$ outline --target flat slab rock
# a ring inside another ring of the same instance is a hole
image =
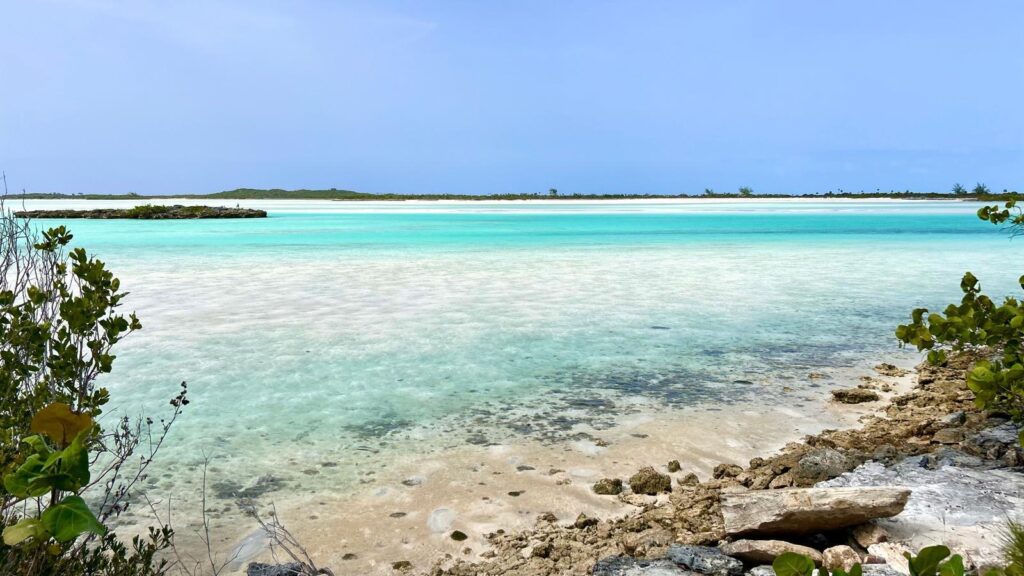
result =
[[[770,564],[779,556],[785,553],[796,553],[810,557],[817,565],[821,565],[823,560],[822,554],[813,548],[778,540],[758,540],[740,539],[720,546],[720,551],[729,556],[739,559],[748,564]]]
[[[903,512],[897,517],[875,522],[888,532],[891,540],[899,542],[914,550],[941,542],[957,552],[968,555],[975,564],[993,564],[1001,561],[998,538],[992,538],[992,534],[999,534],[1004,529],[1007,518],[1020,518],[1024,513],[1024,474],[1014,469],[987,469],[962,466],[956,459],[946,459],[935,469],[930,469],[926,458],[914,457],[888,468],[876,462],[869,462],[839,477],[817,485],[833,487],[898,486],[910,488],[912,493]]]
[[[254,562],[249,564],[246,570],[246,576],[297,576],[301,574],[301,565],[297,563],[277,564],[269,564]]]
[[[680,567],[668,559],[652,560],[639,559],[626,556],[615,556],[600,560],[590,573],[594,576],[687,576],[696,574]]]
[[[874,519],[892,517],[903,511],[910,495],[910,489],[888,487],[870,487],[822,488],[816,487],[803,489],[759,490],[723,494],[721,500],[725,532],[731,536],[763,536],[809,534],[859,525]]]
[[[666,555],[669,560],[686,569],[702,574],[714,576],[739,576],[743,571],[743,563],[738,559],[726,555],[716,547],[681,545],[671,545],[668,550]]]

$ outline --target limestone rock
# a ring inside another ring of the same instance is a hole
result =
[[[574,522],[573,526],[578,529],[584,529],[598,524],[598,518],[591,518],[582,513],[580,513]]]
[[[862,576],[905,576],[904,573],[887,564],[862,564]]]
[[[300,574],[302,568],[299,563],[277,564],[268,564],[256,562],[252,562],[247,567],[246,572],[246,576],[296,576]]]
[[[962,554],[968,552],[979,566],[1001,560],[1002,556],[998,538],[991,537],[1004,529],[1008,511],[1019,509],[1024,487],[1024,476],[1016,470],[941,466],[933,470],[920,465],[920,457],[906,459],[895,466],[884,467],[877,463],[865,464],[854,471],[827,482],[831,486],[896,486],[913,490],[903,512],[882,524],[891,536],[890,540],[897,541],[916,551],[939,542]]]
[[[882,363],[874,367],[876,372],[883,376],[900,377],[908,374],[909,371],[888,363]]]
[[[718,548],[702,546],[674,545],[669,548],[667,555],[668,559],[683,567],[693,571],[712,576],[739,576],[743,571],[743,564],[740,560],[725,555]]]
[[[956,444],[962,442],[965,438],[965,434],[963,428],[946,428],[939,430],[933,435],[932,440],[934,442],[942,444]]]
[[[700,484],[700,480],[696,474],[691,472],[684,477],[678,480],[678,484],[681,486],[695,486]]]
[[[852,468],[850,460],[842,453],[832,448],[818,448],[804,455],[798,462],[796,470],[800,477],[810,480],[826,480],[836,477]]]
[[[769,565],[762,565],[750,569],[746,574],[746,576],[776,576],[776,574],[773,567]]]
[[[854,528],[851,533],[855,542],[865,549],[874,544],[888,541],[889,536],[885,529],[878,525],[873,523],[867,523]]]
[[[884,463],[890,463],[895,460],[898,455],[898,453],[894,446],[890,444],[882,444],[877,446],[873,452],[871,458]]]
[[[875,401],[880,399],[879,395],[875,392],[871,390],[858,388],[840,389],[832,391],[833,399],[838,402],[848,404],[856,404]]]
[[[910,490],[895,488],[809,488],[799,489],[737,492],[722,494],[721,501],[725,533],[732,536],[790,534],[806,534],[840,529],[864,523],[873,519],[895,516],[902,511],[910,495]]]
[[[845,572],[849,572],[855,564],[861,563],[861,559],[858,553],[849,546],[841,545],[828,548],[821,553],[823,565],[830,571],[839,569]]]
[[[816,565],[820,565],[823,559],[821,553],[814,549],[809,547],[778,540],[757,540],[741,539],[720,546],[720,550],[727,555],[739,559],[748,564],[771,564],[775,558],[784,553],[790,552],[808,556],[814,561]]]
[[[656,495],[663,492],[671,492],[671,477],[667,475],[659,473],[652,467],[644,467],[629,479],[629,485],[633,492],[637,494]]]
[[[909,551],[905,546],[895,543],[885,542],[870,545],[867,552],[871,555],[876,556],[884,560],[886,564],[901,574],[908,575],[910,574],[908,559],[903,555]]]
[[[623,483],[621,479],[603,478],[593,485],[593,492],[600,495],[615,495],[620,494],[623,490]]]
[[[714,468],[712,476],[716,479],[732,478],[737,476],[744,471],[740,466],[733,464],[719,464]]]
[[[591,572],[592,576],[684,576],[693,574],[679,567],[670,560],[647,560],[634,558],[626,556],[613,556],[598,561]]]
[[[964,424],[966,420],[966,413],[961,410],[949,414],[939,420],[940,423],[947,426],[959,426]]]
[[[681,463],[677,460],[673,460],[668,462],[667,468],[669,472],[679,472],[681,469]]]

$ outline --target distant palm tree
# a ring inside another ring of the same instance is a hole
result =
[[[558,196],[558,192],[556,188],[550,188],[548,192],[550,197],[556,197]]]
[[[752,188],[748,187],[740,187],[739,190],[739,195],[741,196],[748,197],[753,195],[753,191]]]
[[[967,193],[967,190],[959,183],[957,183],[953,186],[952,191],[953,193],[958,195],[962,195]]]

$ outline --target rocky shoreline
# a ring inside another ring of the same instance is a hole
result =
[[[862,377],[857,387],[833,391],[830,409],[846,414],[846,422],[860,422],[856,428],[829,430],[792,442],[770,457],[754,457],[747,466],[718,464],[704,481],[676,460],[617,477],[591,479],[587,490],[598,500],[635,510],[625,515],[573,515],[535,512],[533,528],[516,532],[495,527],[478,535],[485,549],[469,548],[465,532],[447,527],[453,547],[442,558],[413,554],[395,555],[374,570],[397,574],[428,574],[432,576],[592,574],[602,576],[660,576],[702,573],[714,576],[772,576],[771,559],[785,551],[798,552],[833,570],[863,562],[865,574],[896,576],[909,573],[902,553],[941,543],[963,556],[968,567],[982,568],[1002,563],[998,533],[1024,509],[1024,453],[1018,445],[1017,429],[998,415],[978,412],[962,377],[972,358],[960,356],[945,367],[919,366],[916,375],[887,364],[878,365],[875,375]],[[277,567],[253,563],[249,574]],[[338,569],[357,555],[347,553]],[[779,421],[780,428],[794,425],[792,421]]]
[[[997,524],[1019,509],[1013,496],[1024,484],[1019,468],[1024,461],[1014,428],[1003,418],[975,410],[971,393],[964,384],[963,373],[971,358],[961,356],[943,367],[920,366],[916,386],[908,393],[893,397],[881,413],[864,415],[861,428],[825,432],[788,445],[776,456],[753,459],[747,467],[720,465],[705,483],[690,475],[675,479],[652,468],[638,473],[626,483],[613,478],[598,482],[599,490],[620,486],[614,497],[641,507],[640,513],[610,522],[581,516],[568,526],[550,515],[540,515],[534,529],[516,533],[495,532],[489,535],[490,549],[481,563],[449,557],[435,563],[429,572],[432,576],[597,574],[602,575],[738,574],[756,568],[760,576],[770,575],[770,559],[782,551],[801,550],[834,566],[864,561],[866,574],[907,574],[902,555],[916,535],[936,528],[920,516],[921,507],[950,505],[934,498],[957,498],[957,494],[924,495],[925,501],[915,503],[914,487],[906,488],[907,468],[926,477],[931,472],[943,476],[919,480],[919,488],[945,482],[951,474],[1000,475],[993,480],[1009,494],[988,493],[979,507],[998,502],[1010,509],[966,511]],[[860,511],[875,505],[873,513],[854,518],[825,506],[824,523],[807,532],[807,516],[788,526],[767,530],[736,529],[736,517],[752,506],[737,504],[739,495],[761,495],[773,501],[753,509],[785,511],[781,498],[795,496],[796,488],[822,492],[823,499],[844,485],[849,492],[837,501]],[[980,546],[978,539],[962,538],[945,525],[948,544],[972,566],[981,567],[999,562],[997,537]],[[865,377],[857,390],[872,392],[891,386],[884,378]],[[729,568],[701,566],[694,556],[713,559],[720,555]],[[876,369],[881,376],[900,376],[900,370],[883,364]],[[916,512],[909,527],[901,519],[902,512]],[[859,394],[834,394],[841,403]],[[942,525],[945,517],[938,513],[932,523]],[[938,543],[930,532],[928,542]]]
[[[35,219],[121,219],[154,220],[211,219],[267,218],[267,212],[263,210],[237,207],[195,206],[174,205],[168,206],[143,205],[125,209],[62,210],[38,210],[18,211],[14,213],[16,217]]]

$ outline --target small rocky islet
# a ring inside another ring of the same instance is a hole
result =
[[[15,217],[33,219],[124,219],[147,220],[217,219],[266,218],[268,213],[264,210],[238,207],[197,206],[173,205],[169,206],[153,205],[142,205],[128,208],[78,210],[67,209],[51,210],[28,210],[15,212]]]

